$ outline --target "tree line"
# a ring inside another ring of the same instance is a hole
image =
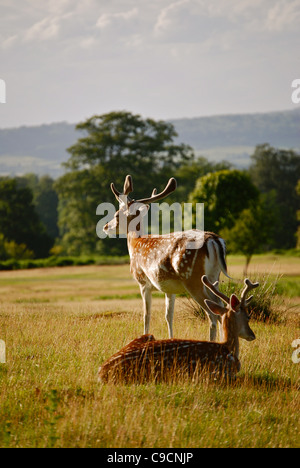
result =
[[[222,235],[227,242],[229,252],[244,254],[248,263],[254,253],[276,249],[292,249],[300,246],[300,155],[294,151],[275,148],[267,144],[258,145],[251,157],[251,164],[248,170],[238,170],[226,161],[215,163],[203,157],[196,157],[192,147],[183,143],[177,143],[177,134],[172,123],[143,118],[128,112],[123,111],[94,116],[76,126],[80,138],[68,149],[70,156],[65,165],[65,174],[56,181],[46,175],[42,177],[32,174],[14,178],[0,177],[0,259],[17,258],[44,258],[50,255],[123,255],[127,253],[126,239],[99,239],[96,234],[96,226],[99,219],[96,214],[96,208],[102,202],[116,203],[108,185],[113,181],[121,189],[126,174],[132,174],[135,185],[134,198],[142,198],[150,195],[153,188],[162,189],[170,177],[176,177],[179,187],[168,199],[169,204],[175,202],[205,203],[205,229]]]

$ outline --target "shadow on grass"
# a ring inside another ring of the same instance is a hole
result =
[[[283,390],[287,389],[294,390],[300,390],[300,379],[297,383],[288,377],[282,377],[266,372],[256,373],[249,375],[242,375],[236,379],[235,384],[238,386],[251,386],[257,388],[264,388],[268,390]]]

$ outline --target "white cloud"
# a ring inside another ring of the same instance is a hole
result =
[[[293,28],[297,28],[299,31],[300,17],[300,1],[298,0],[291,1],[281,0],[271,7],[267,14],[267,18],[265,23],[266,27],[269,31],[278,31],[278,32]]]
[[[101,29],[103,29],[109,26],[114,26],[123,22],[127,22],[137,17],[138,13],[138,8],[134,8],[128,11],[116,13],[103,13],[98,19],[96,23],[96,26]]]
[[[84,49],[90,49],[97,44],[97,41],[95,37],[93,36],[87,36],[89,37],[84,37],[84,38],[80,40],[80,47]]]
[[[5,50],[11,48],[16,42],[18,38],[18,35],[16,34],[11,36],[10,36],[5,39],[5,40],[1,42],[1,48]]]
[[[172,3],[167,6],[161,10],[158,16],[156,23],[154,27],[154,33],[159,36],[174,30],[175,28],[182,27],[182,23],[185,19],[182,14],[186,14],[190,5],[190,0],[179,0]]]
[[[59,19],[58,17],[47,17],[37,22],[26,31],[24,37],[25,41],[44,40],[48,40],[57,37],[60,28]]]
[[[252,109],[286,107],[277,89],[282,88],[281,95],[290,102],[290,82],[298,73],[297,49],[300,0],[150,0],[54,0],[1,0],[0,31],[0,61],[3,65],[1,72],[18,93],[10,122],[34,119],[38,120],[82,119],[94,112],[123,107],[153,116],[166,117],[242,110],[251,89],[253,95],[261,89],[260,99],[247,100]],[[58,100],[49,102],[50,108],[40,105],[49,87],[55,95],[60,92]],[[31,89],[30,104],[24,104]],[[220,89],[219,102],[215,95],[215,89]]]
[[[220,33],[223,31],[231,32],[235,29],[241,33],[255,31],[266,34],[279,32],[283,31],[287,33],[294,30],[299,27],[300,19],[300,0],[278,0],[275,2],[272,0],[244,0],[239,2],[235,0],[210,0],[209,2],[204,0],[176,0],[161,8],[154,26],[154,35],[161,40],[173,42],[201,42],[209,36]]]

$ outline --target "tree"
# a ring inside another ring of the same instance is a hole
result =
[[[126,174],[131,174],[135,183],[134,190],[134,197],[141,198],[150,195],[154,186],[158,188],[165,186],[166,182],[183,163],[190,161],[193,157],[193,151],[189,146],[182,144],[175,144],[174,140],[177,136],[172,124],[161,121],[146,119],[128,112],[113,112],[103,115],[96,115],[77,125],[77,130],[83,132],[83,136],[72,146],[68,150],[71,156],[65,166],[68,172],[57,181],[56,186],[59,196],[59,225],[62,238],[62,243],[66,252],[74,254],[98,252],[113,253],[127,253],[125,241],[116,243],[111,239],[99,240],[96,235],[96,225],[98,221],[96,214],[96,207],[102,202],[114,202],[109,186],[112,181],[118,186],[122,188]]]
[[[274,215],[275,211],[274,204],[274,196],[261,196],[259,200],[251,203],[248,208],[244,209],[240,214],[234,225],[231,229],[225,229],[221,231],[221,235],[226,239],[226,245],[229,252],[234,253],[240,253],[246,256],[246,261],[244,275],[246,277],[248,268],[252,255],[255,253],[259,253],[268,249],[272,240],[275,219]]]
[[[214,173],[210,173],[203,177],[197,180],[194,191],[190,194],[189,201],[194,204],[197,203],[204,203],[204,217],[205,229],[211,231],[218,233],[225,228],[232,228],[241,212],[245,209],[249,207],[250,203],[257,200],[259,195],[258,191],[251,181],[248,175],[244,172],[236,170],[223,170]]]
[[[36,257],[46,257],[53,244],[52,240],[47,234],[44,227],[40,221],[38,216],[34,209],[32,192],[27,188],[18,188],[16,179],[2,178],[0,181],[0,232],[3,236],[2,239],[9,243],[13,241],[16,245],[23,246],[24,250],[32,251]]]
[[[300,250],[300,227],[298,224],[297,235],[297,248],[299,248]],[[300,197],[300,181],[299,179],[297,186],[296,191],[297,189],[297,193]],[[297,213],[297,220],[300,221],[300,210],[298,210]]]
[[[210,162],[207,158],[203,157],[198,157],[197,159],[193,159],[187,162],[182,164],[173,175],[177,181],[178,185],[177,189],[172,196],[172,200],[179,202],[187,202],[189,195],[194,188],[197,180],[202,177],[212,172],[217,172],[223,170],[227,170],[231,169],[231,165],[228,161],[214,162]]]
[[[263,193],[268,193],[273,190],[276,194],[276,202],[278,210],[278,217],[276,223],[276,228],[274,234],[274,247],[284,249],[295,247],[295,235],[298,225],[296,212],[300,209],[300,200],[296,192],[296,187],[297,183],[300,178],[300,155],[291,150],[276,149],[267,144],[256,146],[255,153],[251,156],[253,162],[250,168],[251,178],[258,189]]]
[[[33,202],[36,211],[48,234],[53,240],[57,238],[59,234],[58,225],[58,197],[54,187],[54,181],[50,176],[46,175],[39,177],[38,175],[30,173],[17,178],[18,186],[21,187],[27,187],[32,191],[33,197]]]

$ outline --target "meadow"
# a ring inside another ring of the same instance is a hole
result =
[[[225,384],[208,379],[198,382],[179,380],[169,383],[134,385],[101,384],[97,380],[97,368],[110,356],[132,339],[143,333],[142,303],[138,287],[131,277],[128,265],[107,265],[71,266],[0,272],[0,338],[6,342],[6,364],[0,364],[0,447],[143,447],[162,448],[233,447],[299,447],[300,419],[300,364],[292,362],[292,342],[300,337],[300,259],[295,257],[259,255],[254,257],[249,270],[250,278],[254,280],[266,274],[270,280],[277,278],[275,298],[281,320],[270,322],[251,321],[251,326],[257,338],[254,342],[241,341],[241,358],[242,368],[235,382]],[[183,338],[208,339],[208,323],[196,317],[187,307],[185,298],[178,298],[175,307],[174,335]],[[158,340],[167,337],[167,326],[164,319],[164,297],[156,292],[153,301],[151,331]],[[228,257],[229,274],[241,280],[244,259],[240,257]]]

